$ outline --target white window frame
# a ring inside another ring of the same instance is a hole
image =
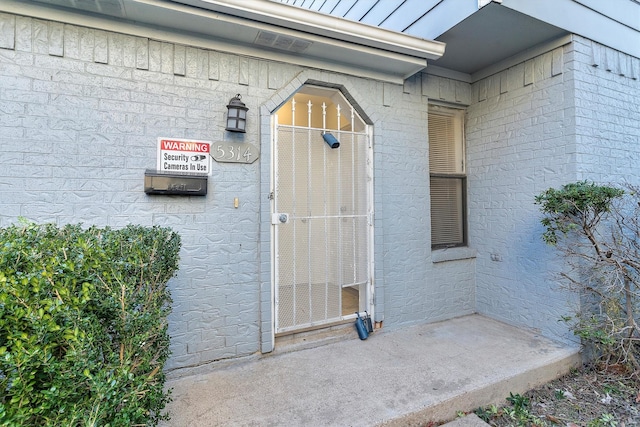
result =
[[[465,109],[433,104],[429,104],[429,147],[431,202],[431,241],[432,249],[438,249],[467,246],[467,181],[465,155],[464,122]]]

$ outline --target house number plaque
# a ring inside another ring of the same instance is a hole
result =
[[[218,142],[211,145],[211,155],[216,162],[235,163],[241,163],[250,164],[259,158],[259,150],[253,145],[249,143],[225,142]]]

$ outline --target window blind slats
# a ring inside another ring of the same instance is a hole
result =
[[[463,178],[431,178],[431,207],[432,229],[432,245],[437,246],[448,246],[460,244],[463,240],[463,208],[462,204],[463,196]]]
[[[430,147],[429,156],[431,173],[453,173],[457,172],[455,163],[456,159],[452,142],[454,138],[453,124],[450,117],[438,115],[433,115],[429,116],[429,141]]]
[[[466,243],[465,228],[465,204],[466,180],[464,176],[463,148],[462,111],[437,107],[434,112],[429,112],[429,155],[431,178],[431,205],[432,247],[442,247],[459,246]]]

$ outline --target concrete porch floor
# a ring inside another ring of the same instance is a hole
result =
[[[455,419],[457,411],[467,411],[489,404],[503,404],[510,392],[520,393],[560,376],[582,362],[577,348],[567,347],[526,330],[519,329],[479,315],[471,315],[437,323],[409,327],[394,331],[377,330],[364,341],[359,340],[354,327],[352,338],[312,348],[216,364],[182,377],[171,374],[166,386],[173,388],[173,402],[167,405],[173,419],[164,425],[174,427],[251,426],[424,426],[430,421],[438,422]]]

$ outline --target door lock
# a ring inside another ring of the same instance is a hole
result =
[[[272,223],[273,225],[277,225],[279,223],[287,223],[289,219],[289,214],[285,213],[274,213],[272,216]]]

